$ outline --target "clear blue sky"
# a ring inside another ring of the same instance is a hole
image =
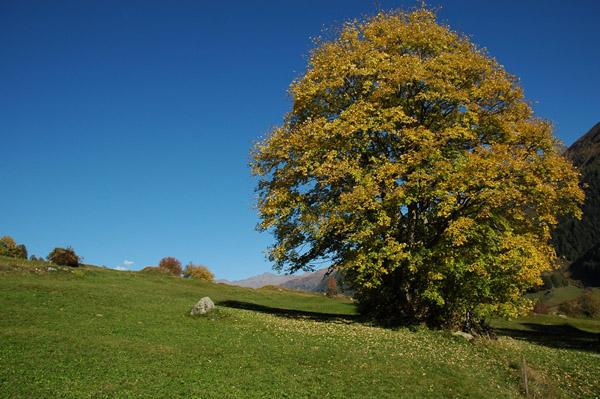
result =
[[[239,279],[272,270],[263,253],[272,237],[253,231],[258,219],[252,207],[255,183],[246,164],[252,143],[281,121],[290,104],[285,95],[291,81],[304,70],[311,37],[318,36],[324,26],[375,12],[376,4],[384,10],[417,4],[412,1],[307,0],[303,1],[60,1],[1,0],[0,5],[0,235],[10,235],[33,254],[44,257],[56,246],[73,246],[86,263],[138,270],[168,256],[208,266],[218,278]],[[556,134],[567,146],[600,121],[600,3],[595,0],[563,1],[429,1],[432,6],[443,6],[438,16],[453,28],[467,34],[521,80],[527,97],[535,102],[536,114],[556,122]]]

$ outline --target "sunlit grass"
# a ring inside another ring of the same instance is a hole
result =
[[[274,289],[257,290],[135,272],[121,272],[88,266],[80,269],[48,271],[35,264],[9,269],[0,263],[0,397],[32,398],[131,397],[242,398],[366,398],[516,398],[523,397],[522,356],[526,359],[538,397],[594,397],[599,395],[600,356],[583,342],[579,348],[568,348],[556,343],[530,341],[518,334],[519,322],[498,326],[508,332],[495,341],[479,340],[468,342],[447,332],[418,328],[385,329],[356,321],[353,303],[345,298],[329,299],[319,295]],[[188,316],[190,309],[202,296],[210,296],[217,305],[216,311],[202,316]]]
[[[553,308],[562,303],[574,299],[586,292],[583,288],[572,286],[564,286],[566,287],[553,288],[552,290],[542,291],[529,295],[530,298],[538,300],[545,303],[548,307]]]

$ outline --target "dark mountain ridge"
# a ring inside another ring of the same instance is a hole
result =
[[[562,218],[553,233],[552,241],[558,256],[565,258],[571,265],[569,269],[571,277],[579,280],[588,285],[597,285],[600,280],[600,259],[598,247],[600,242],[600,122],[568,148],[564,154],[579,170],[581,174],[581,181],[586,197],[582,207],[583,215],[581,220],[570,218]]]
[[[598,156],[600,153],[600,121],[589,131],[574,143],[566,150],[565,155],[578,169],[583,169],[598,162]]]

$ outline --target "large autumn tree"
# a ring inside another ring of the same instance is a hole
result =
[[[309,270],[323,260],[344,271],[356,286],[361,312],[384,319],[453,327],[490,314],[515,315],[527,309],[522,292],[541,283],[540,273],[553,267],[555,255],[547,240],[558,213],[578,215],[582,195],[574,168],[559,154],[551,123],[535,116],[516,77],[506,72],[498,62],[463,36],[436,22],[436,14],[424,7],[408,12],[394,11],[344,25],[336,39],[317,41],[305,73],[291,84],[290,93],[293,104],[282,125],[275,128],[253,148],[251,166],[258,177],[257,206],[261,220],[258,229],[272,231],[276,240],[268,255],[279,271]]]

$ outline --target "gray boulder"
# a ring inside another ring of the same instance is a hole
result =
[[[191,315],[200,314],[204,314],[210,311],[215,308],[215,306],[212,300],[208,297],[204,297],[199,301],[196,304],[192,309],[190,313]]]
[[[453,334],[452,335],[461,337],[468,341],[474,339],[474,336],[468,333],[461,331],[455,331],[451,333]]]

